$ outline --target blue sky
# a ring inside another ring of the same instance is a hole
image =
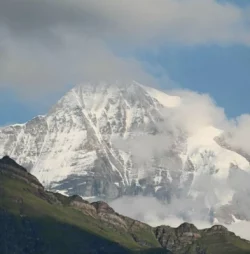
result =
[[[174,80],[181,88],[188,89],[202,93],[208,93],[217,102],[218,106],[225,108],[226,114],[230,117],[234,117],[246,113],[250,113],[250,102],[249,98],[250,90],[250,48],[243,46],[222,47],[218,46],[203,46],[201,47],[173,47],[160,50],[159,53],[150,56],[141,54],[141,57],[153,63],[161,65],[169,75],[170,79]]]
[[[140,65],[160,66],[163,74],[167,76],[182,88],[202,93],[208,93],[216,101],[217,105],[224,108],[228,117],[234,117],[246,113],[250,113],[250,25],[250,5],[249,0],[218,0],[217,3],[225,3],[218,6],[215,0],[203,0],[204,8],[195,0],[186,0],[191,6],[182,6],[180,1],[173,11],[179,10],[172,16],[173,22],[166,20],[164,11],[157,13],[175,1],[168,0],[158,9],[152,3],[164,3],[159,0],[154,1],[146,0],[145,7],[136,9],[136,1],[127,1],[132,4],[125,9],[131,17],[131,24],[127,16],[123,18],[122,13],[124,6],[114,5],[109,8],[121,13],[118,16],[114,15],[113,20],[118,28],[111,26],[109,9],[99,8],[99,1],[92,0],[91,14],[86,31],[93,31],[94,43],[91,42],[83,47],[78,41],[87,41],[83,35],[79,40],[79,30],[75,41],[66,41],[65,47],[60,48],[62,43],[61,37],[51,37],[51,29],[57,25],[67,21],[67,26],[80,29],[76,26],[81,22],[80,18],[76,19],[77,12],[73,11],[72,22],[69,22],[71,13],[67,14],[68,20],[63,20],[65,13],[61,16],[60,10],[65,6],[59,1],[55,1],[58,7],[54,9],[47,6],[36,8],[32,5],[30,13],[35,15],[27,21],[26,11],[9,4],[8,0],[3,0],[0,4],[0,9],[5,11],[0,16],[6,15],[6,19],[0,19],[0,32],[7,30],[5,48],[0,48],[0,53],[7,52],[11,54],[2,54],[0,58],[0,99],[0,125],[4,125],[17,122],[24,122],[39,114],[44,114],[62,95],[67,89],[61,89],[60,85],[66,86],[62,83],[78,82],[82,76],[78,74],[84,72],[83,76],[90,73],[90,77],[111,74],[109,69],[113,69],[115,74],[120,73],[122,68],[127,70],[122,74],[143,72]],[[114,50],[105,47],[106,44],[118,46],[128,52],[128,56],[134,59],[135,65],[118,57]],[[162,18],[152,23],[149,18],[144,19],[142,9],[150,13],[154,6],[158,17],[162,14]],[[50,8],[53,18],[48,17],[46,8]],[[16,15],[18,17],[19,31],[14,23]],[[103,17],[99,25],[93,17]],[[224,4],[229,2],[235,5],[227,9]],[[37,19],[36,11],[40,13],[45,12],[44,21],[41,14]],[[206,13],[208,9],[216,16],[211,17]],[[187,22],[180,17],[187,17]],[[162,88],[165,89],[165,84],[161,83]],[[108,4],[111,0],[105,0]],[[197,20],[201,22],[197,26]],[[14,11],[18,14],[13,16]],[[167,26],[167,31],[163,30]],[[23,29],[22,34],[19,29]],[[148,44],[144,45],[147,40]]]
[[[247,0],[218,0],[218,2],[225,3],[229,3],[227,2],[232,3],[241,7],[245,7],[249,5],[249,1]]]
[[[234,117],[246,113],[250,113],[250,101],[249,97],[250,91],[250,47],[240,46],[223,47],[217,46],[204,46],[202,47],[167,47],[162,49],[156,54],[140,53],[139,58],[152,64],[160,65],[168,74],[170,78],[176,82],[182,88],[210,94],[219,106],[225,108],[226,114],[230,117]],[[0,96],[0,116],[1,114],[0,125],[17,122],[24,122],[37,115],[45,113],[49,108],[49,104],[45,105],[41,105],[41,103],[30,103],[20,98],[14,93],[10,91],[2,90]],[[49,101],[53,102],[60,98],[61,94],[56,95]],[[161,86],[164,88],[164,84]]]
[[[37,109],[32,108],[30,105],[25,104],[25,102],[19,100],[19,99],[13,92],[5,90],[6,89],[1,89],[0,98],[0,125],[7,125],[13,123],[21,123],[29,119],[40,111],[37,107]]]

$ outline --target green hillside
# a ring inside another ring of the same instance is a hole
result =
[[[165,226],[154,228],[140,222],[118,214],[104,202],[96,202],[91,204],[83,200],[78,196],[69,197],[45,191],[43,187],[36,178],[8,157],[4,157],[0,162],[0,254],[51,254],[110,253],[195,253],[199,254],[214,253],[250,253],[250,243],[239,238],[222,227],[215,227],[205,230],[198,230],[192,225],[186,223],[175,229]]]

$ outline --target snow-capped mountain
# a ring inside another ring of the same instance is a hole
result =
[[[0,129],[0,156],[9,155],[19,163],[30,170],[47,188],[63,192],[67,194],[78,194],[84,197],[92,197],[96,196],[109,199],[113,199],[123,194],[134,195],[138,194],[151,195],[170,202],[173,197],[186,197],[196,199],[202,195],[208,209],[215,206],[224,209],[234,202],[235,190],[226,188],[220,189],[218,185],[204,191],[204,184],[199,184],[204,175],[213,176],[219,181],[225,182],[229,179],[232,169],[249,172],[249,162],[245,157],[219,144],[215,138],[220,136],[222,131],[212,126],[207,126],[191,136],[187,135],[184,130],[178,129],[174,133],[167,123],[169,119],[165,117],[164,112],[180,106],[183,100],[177,96],[171,96],[155,89],[143,86],[135,82],[129,84],[109,84],[105,83],[80,85],[71,90],[62,98],[56,104],[45,116],[39,116],[24,124],[11,125]],[[218,214],[225,219],[224,210],[218,209]],[[153,146],[151,150],[146,148]],[[232,217],[226,220],[231,221]]]

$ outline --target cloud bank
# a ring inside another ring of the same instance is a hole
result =
[[[227,2],[221,3],[214,0],[125,0],[118,1],[114,0],[74,0],[70,1],[62,0],[47,0],[36,2],[29,0],[2,0],[0,13],[1,19],[1,23],[13,33],[22,37],[32,36],[33,38],[40,39],[45,37],[50,38],[56,38],[55,31],[61,28],[70,31],[109,40],[111,39],[131,41],[134,46],[136,41],[145,45],[147,40],[151,40],[155,42],[163,42],[170,41],[182,43],[235,43],[250,44],[249,27],[247,26],[248,14],[248,10],[240,8]]]
[[[110,204],[117,212],[138,220],[140,220],[154,227],[162,225],[168,225],[172,227],[176,227],[187,221],[182,218],[170,213],[169,208],[163,205],[157,200],[151,197],[126,197],[112,202]],[[237,235],[245,239],[250,240],[250,234],[249,230],[250,222],[246,221],[237,221],[231,225],[223,225],[226,227]],[[194,216],[189,222],[194,224],[199,229],[208,228],[217,223],[211,223],[203,219],[200,219]],[[183,210],[185,207],[183,204]]]
[[[233,44],[250,45],[248,10],[228,3],[220,3],[214,0],[105,0],[101,1],[95,0],[46,0],[42,1],[22,0],[1,0],[0,5],[0,87],[4,86],[18,91],[27,97],[53,92],[61,89],[65,89],[65,85],[78,83],[90,79],[104,80],[128,79],[150,84],[157,83],[157,79],[145,71],[145,63],[141,62],[134,57],[133,53],[138,48],[148,51],[154,50],[161,45],[170,44],[193,45],[216,44],[224,45]],[[128,53],[126,57],[121,52],[117,53],[117,48],[121,48]],[[167,77],[167,72],[162,75]]]
[[[173,183],[165,183],[166,190],[170,197],[167,201],[160,202],[153,197],[144,196],[134,197],[123,197],[112,202],[111,205],[119,212],[138,220],[142,220],[152,225],[169,224],[175,226],[185,221],[191,222],[201,227],[209,227],[211,224],[216,223],[215,218],[220,219],[219,224],[226,222],[230,224],[233,220],[232,214],[238,214],[242,220],[250,220],[250,216],[249,212],[250,206],[250,189],[249,185],[250,177],[250,164],[248,170],[242,170],[235,165],[228,168],[229,174],[221,178],[216,176],[215,172],[210,172],[217,169],[208,168],[202,170],[191,179],[191,188],[182,184],[181,191]],[[218,107],[214,101],[207,95],[182,90],[180,91],[170,91],[175,95],[181,96],[181,102],[178,107],[168,108],[162,111],[164,122],[159,123],[153,136],[149,131],[148,135],[143,129],[141,134],[128,140],[116,139],[114,143],[117,148],[131,153],[139,169],[142,168],[145,175],[140,175],[140,178],[155,177],[155,171],[151,160],[155,157],[160,159],[163,167],[167,168],[171,176],[172,172],[178,174],[183,166],[175,155],[175,151],[181,151],[185,150],[185,139],[194,135],[207,127],[212,126],[219,129],[215,134],[224,136],[226,146],[235,151],[240,150],[243,155],[250,161],[249,139],[250,135],[250,115],[245,115],[241,116],[236,119],[229,119],[226,117],[223,109]],[[243,237],[250,239],[250,236],[244,228],[240,231],[240,225],[249,225],[242,221],[234,225],[227,226]],[[209,137],[209,130],[202,135],[207,135],[209,139],[213,140],[213,134]],[[201,145],[202,141],[196,139],[197,143]],[[200,136],[200,139],[207,137]],[[212,156],[213,151],[210,151]],[[160,195],[156,193],[155,196]],[[148,168],[147,172],[144,171]]]

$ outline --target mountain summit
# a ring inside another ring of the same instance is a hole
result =
[[[183,98],[176,96],[171,96],[153,88],[146,87],[136,82],[132,82],[128,84],[110,84],[101,82],[97,84],[89,83],[75,87],[57,102],[45,116],[38,116],[27,123],[8,126],[0,129],[0,156],[9,155],[26,168],[39,179],[46,188],[69,195],[76,194],[86,198],[97,197],[104,199],[114,199],[124,194],[131,195],[141,194],[146,195],[153,195],[162,200],[169,202],[174,198],[184,197],[192,199],[201,197],[210,214],[212,209],[227,206],[233,201],[234,191],[230,190],[225,196],[216,186],[204,191],[203,184],[197,186],[197,179],[202,178],[203,174],[219,179],[227,180],[231,171],[235,169],[243,171],[249,170],[249,161],[241,155],[220,145],[215,138],[221,135],[222,131],[212,126],[205,126],[196,133],[190,135],[180,128],[174,130],[167,127],[171,125],[171,118],[166,117],[171,110],[180,106]],[[218,214],[217,218],[230,223],[233,219],[230,208],[230,216],[224,216],[224,210]],[[241,219],[246,215],[240,214]],[[208,203],[213,199],[212,204]]]

